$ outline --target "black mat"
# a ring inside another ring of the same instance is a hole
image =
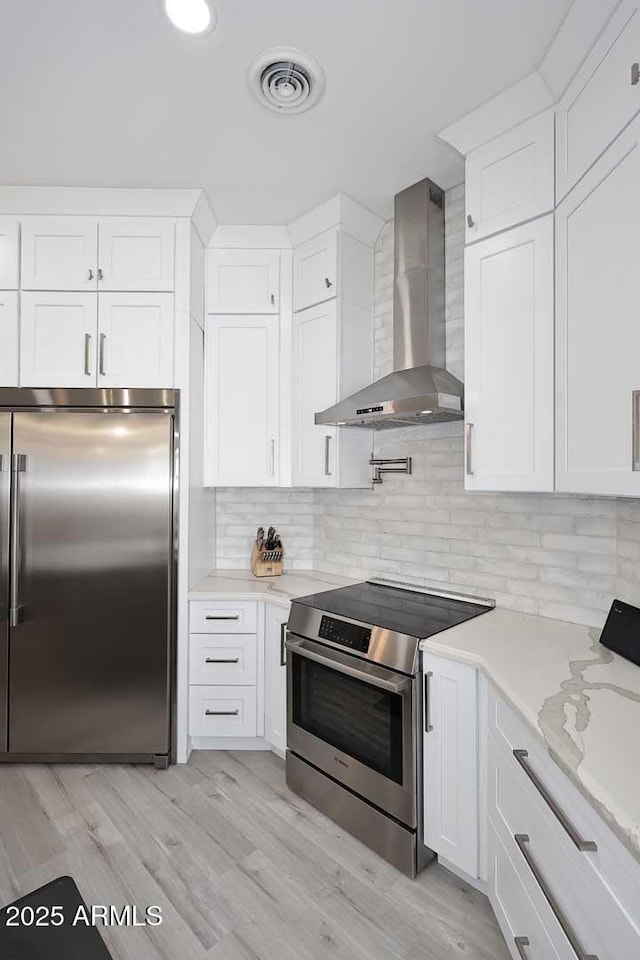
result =
[[[37,912],[38,907],[61,907],[65,922],[58,926],[38,926],[32,925],[6,926],[14,911],[5,906],[0,912],[0,959],[5,960],[113,960],[97,928],[82,924],[72,925],[78,906],[86,906],[74,881],[69,877],[60,877],[16,901],[11,906],[18,907],[27,921],[31,919],[31,911],[22,909],[26,907],[36,911],[36,916],[47,918],[47,911]]]

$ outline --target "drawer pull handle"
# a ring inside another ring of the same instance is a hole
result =
[[[469,228],[473,228],[476,225],[475,222],[470,214],[468,214],[466,220],[467,218],[467,224]]]
[[[632,471],[640,471],[640,390],[635,390],[632,394]]]
[[[636,62],[632,64],[631,71],[631,85],[638,85],[640,82],[640,62]]]
[[[582,949],[573,930],[560,906],[549,888],[528,847],[531,838],[526,834],[515,834],[514,838],[529,868],[576,955],[579,960],[599,960],[595,954],[585,954]]]
[[[237,716],[239,713],[239,709],[228,711],[216,711],[207,709],[205,712],[205,716]]]
[[[513,749],[513,755],[527,776],[549,807],[576,847],[583,852],[597,852],[597,844],[593,841],[584,840],[570,821],[527,761],[529,751],[521,749]]]
[[[239,663],[240,657],[234,658],[221,659],[211,658],[206,658],[204,663],[211,664],[235,664]]]
[[[528,937],[520,936],[514,938],[514,943],[517,951],[522,960],[527,960],[527,956],[524,948],[531,946]]]
[[[236,621],[240,619],[239,613],[234,615],[205,615],[205,620],[210,621]]]

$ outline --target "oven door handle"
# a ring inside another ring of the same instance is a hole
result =
[[[401,694],[412,687],[412,679],[405,677],[397,681],[385,679],[378,674],[379,669],[366,663],[356,667],[345,663],[343,658],[339,658],[327,652],[311,649],[308,641],[288,638],[286,642],[286,649],[296,655],[328,667],[340,673],[351,677],[394,694]]]

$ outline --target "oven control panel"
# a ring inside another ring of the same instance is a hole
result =
[[[324,639],[362,653],[368,652],[372,632],[370,628],[336,619],[323,614],[318,635],[320,639]]]

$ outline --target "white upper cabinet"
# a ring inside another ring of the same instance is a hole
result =
[[[557,362],[557,486],[559,490],[594,494],[640,496],[640,412],[635,391],[640,391],[640,280],[637,227],[640,220],[640,117],[631,124],[560,206],[556,214]]]
[[[98,221],[88,217],[27,217],[22,222],[22,288],[26,290],[50,290],[169,291],[174,290],[174,221],[166,218],[104,218]]]
[[[298,311],[328,300],[336,296],[338,292],[338,228],[332,228],[300,245],[294,250],[294,310]],[[369,247],[369,257],[371,252]]]
[[[20,372],[20,385],[28,387],[90,387],[96,385],[97,367],[97,298],[95,294],[74,292],[55,292],[24,292],[21,297]]]
[[[280,252],[276,250],[240,249],[214,249],[209,252],[207,268],[207,312],[218,314],[278,314],[280,307]]]
[[[474,490],[551,491],[554,485],[554,307],[553,284],[553,214],[468,247],[465,252],[465,352],[466,488]]]
[[[5,387],[19,386],[19,379],[18,295],[17,291],[0,291],[0,386]]]
[[[57,290],[80,291],[97,290],[97,222],[88,217],[27,217],[22,220],[21,237],[21,266],[22,276],[21,285],[23,290]]]
[[[293,486],[363,488],[371,485],[371,470],[369,463],[372,447],[371,431],[366,429],[315,425],[315,415],[371,381],[371,312],[344,301],[335,300],[295,313],[293,319],[293,432],[292,451]]]
[[[478,731],[477,713],[478,709],[477,672],[475,667],[423,652],[424,700],[423,774],[424,778],[424,844],[473,878],[479,876]]]
[[[165,218],[139,218],[101,218],[98,227],[98,271],[99,289],[107,291],[172,291],[174,287],[174,220]]]
[[[331,487],[337,485],[336,440],[337,428],[332,426],[315,426],[314,415],[338,401],[338,308],[335,300],[294,314],[293,349],[293,393],[294,399],[293,422],[294,433],[293,466],[293,486]]]
[[[554,111],[547,111],[525,122],[470,153],[466,161],[466,239],[467,243],[500,231],[542,214],[552,211],[554,206]]]
[[[280,413],[279,352],[279,320],[277,316],[248,316],[208,317],[206,321],[205,388],[206,469],[205,484],[209,486],[273,486],[279,484],[279,417]]]
[[[141,388],[171,388],[173,384],[173,338],[174,334],[173,293],[136,293],[107,293],[99,295],[98,322],[98,386]]]
[[[13,290],[18,289],[19,283],[19,220],[9,217],[0,217],[0,290]]]
[[[640,109],[640,5],[637,0],[624,0],[607,25],[557,107],[556,198],[558,202],[562,199],[613,141]]]

